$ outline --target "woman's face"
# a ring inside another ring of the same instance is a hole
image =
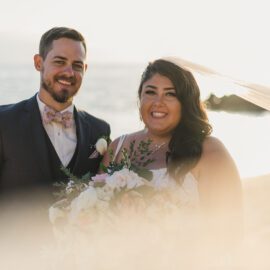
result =
[[[177,125],[180,121],[181,117],[181,105],[180,101],[176,98],[176,91],[171,81],[166,77],[159,74],[155,74],[147,81],[143,84],[140,99],[140,110],[143,121],[148,130],[149,133],[156,136],[170,136]]]

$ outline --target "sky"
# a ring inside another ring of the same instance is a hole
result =
[[[39,0],[0,0],[1,5],[0,14],[0,28],[1,44],[0,57],[1,63],[32,62],[32,57],[37,51],[39,39],[44,32],[55,26],[67,26],[75,28],[81,32],[86,38],[89,50],[88,62],[147,62],[159,57],[168,56],[177,56],[211,68],[233,77],[270,86],[269,66],[270,60],[270,43],[269,32],[270,18],[268,11],[267,0],[162,0],[78,0],[74,1],[50,0],[43,1]]]

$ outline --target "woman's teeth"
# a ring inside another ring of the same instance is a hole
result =
[[[162,112],[152,112],[151,115],[156,118],[161,118],[166,116],[166,113]]]

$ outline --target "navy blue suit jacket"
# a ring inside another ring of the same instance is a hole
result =
[[[40,113],[35,95],[31,98],[15,104],[0,106],[0,192],[10,189],[33,187],[41,185],[47,186],[51,186],[53,181],[49,158],[44,129],[42,123]],[[74,110],[77,134],[77,155],[72,173],[79,177],[89,172],[95,174],[98,169],[101,157],[94,159],[89,159],[90,155],[94,150],[93,146],[100,137],[110,135],[110,128],[107,123],[83,111]]]

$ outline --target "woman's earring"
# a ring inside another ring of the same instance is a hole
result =
[[[141,111],[140,101],[138,99],[137,104],[139,111],[139,117],[140,121],[143,121]]]
[[[139,108],[139,115],[140,121],[144,121],[143,120],[141,112],[141,108]]]

